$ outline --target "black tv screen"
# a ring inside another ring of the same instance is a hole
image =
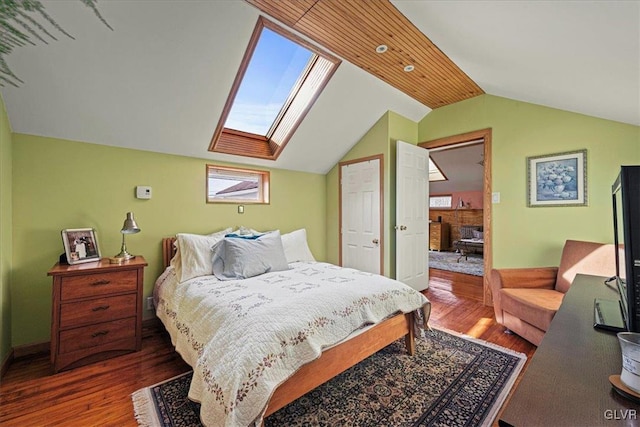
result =
[[[628,331],[635,332],[640,332],[640,166],[622,166],[619,174],[612,187],[614,239],[616,254],[616,280],[620,296],[624,320]],[[624,250],[617,250],[618,246]]]

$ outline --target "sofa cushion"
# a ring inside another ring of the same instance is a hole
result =
[[[504,312],[504,317],[503,322],[504,326],[511,330],[513,332],[535,345],[539,346],[546,332],[538,328],[507,312]]]
[[[577,273],[608,277],[615,275],[615,246],[612,244],[604,244],[592,242],[567,240],[564,246],[555,289],[566,294]]]
[[[518,317],[524,321],[546,332],[554,316],[561,304],[564,294],[555,290],[545,289],[517,288],[504,288],[500,290],[500,298],[503,311],[510,313]]]

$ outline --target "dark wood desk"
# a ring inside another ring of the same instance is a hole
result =
[[[618,395],[609,383],[609,375],[621,373],[621,351],[615,333],[601,331],[593,328],[594,313],[593,302],[595,298],[617,299],[616,291],[604,285],[604,277],[577,275],[520,382],[500,417],[499,424],[505,426],[596,426],[604,425],[629,426],[640,426],[640,406]]]

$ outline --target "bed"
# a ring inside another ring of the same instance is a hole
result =
[[[214,273],[191,277],[183,271],[192,263],[207,263],[207,245],[223,236],[229,236],[227,229],[203,242],[196,256],[181,250],[181,235],[162,240],[164,269],[154,288],[156,313],[165,326],[177,351],[194,370],[189,397],[201,403],[201,419],[205,425],[261,425],[262,419],[391,343],[404,337],[408,353],[413,354],[415,332],[418,326],[426,327],[431,305],[422,294],[393,279],[314,261],[306,243],[306,232],[299,230],[281,236],[287,263],[287,269],[267,272],[240,279],[221,280]],[[234,243],[242,240],[230,236],[221,240]]]

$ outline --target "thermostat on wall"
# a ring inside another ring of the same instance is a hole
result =
[[[149,186],[136,186],[136,198],[141,199],[151,199],[152,195],[152,188]]]

